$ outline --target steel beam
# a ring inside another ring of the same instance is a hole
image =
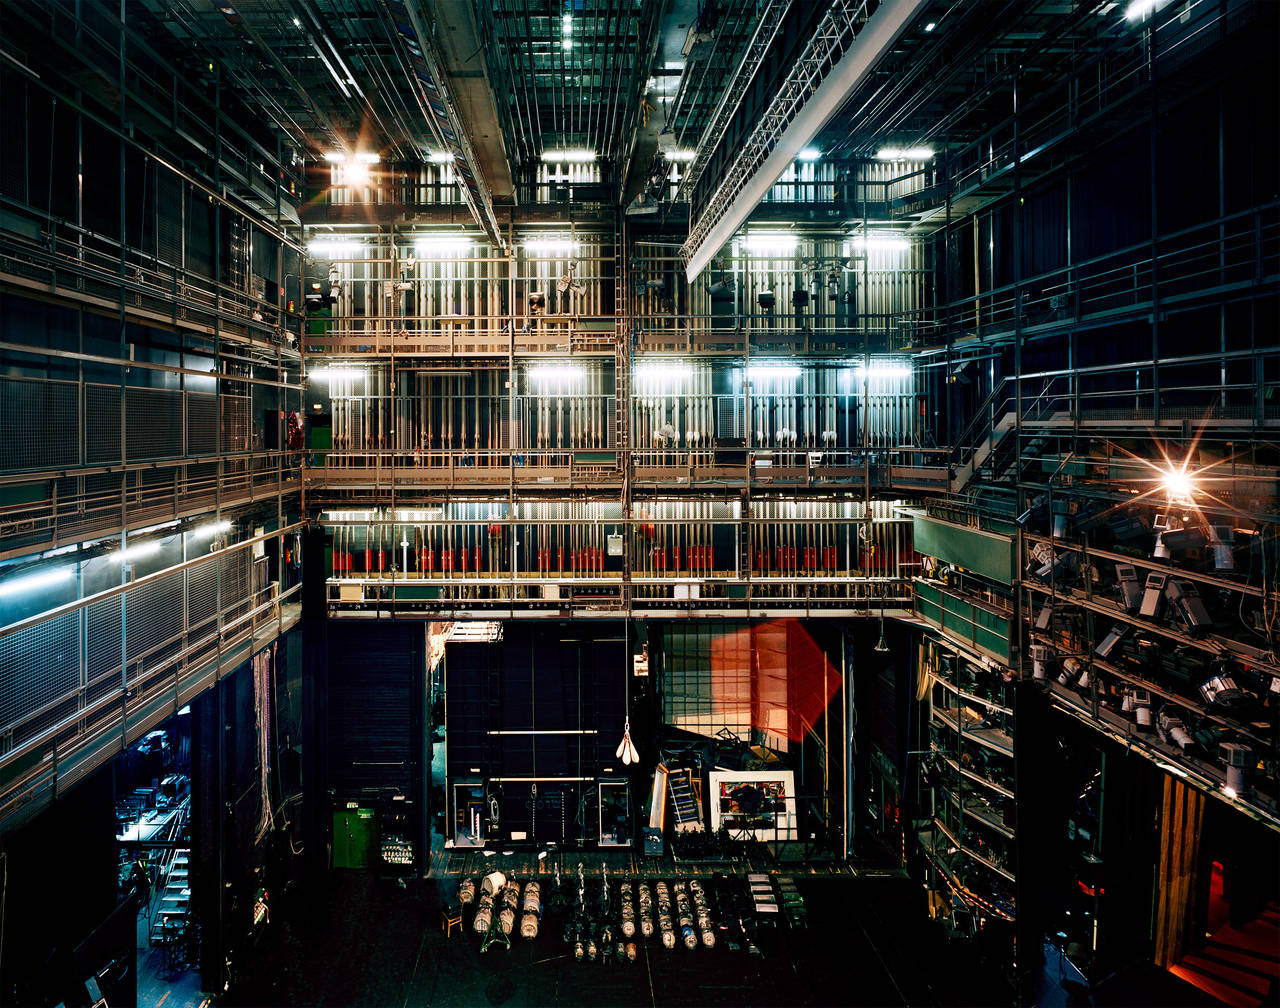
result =
[[[683,251],[688,281],[695,279],[742,224],[795,157],[831,119],[924,6],[927,0],[886,0],[869,16],[866,0],[835,0],[816,28],[812,39],[797,59],[757,125],[724,174],[716,190],[693,223]]]

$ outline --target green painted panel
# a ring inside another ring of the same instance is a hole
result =
[[[0,486],[0,507],[5,507],[34,504],[48,500],[48,481],[37,482],[4,486]]]
[[[914,547],[917,552],[926,554],[1005,584],[1011,584],[1015,578],[1014,543],[1012,537],[977,530],[946,522],[921,514],[913,514]]]
[[[377,817],[374,810],[362,808],[334,810],[333,847],[333,867],[338,868],[365,868],[371,866],[378,833]]]

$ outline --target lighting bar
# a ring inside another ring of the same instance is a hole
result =
[[[415,241],[415,247],[417,251],[424,253],[454,253],[469,250],[472,246],[472,241],[468,238],[460,236],[444,235],[418,237]]]
[[[664,152],[664,156],[667,160],[675,162],[691,162],[696,156],[696,150],[688,149],[672,149]]]
[[[908,251],[911,247],[911,242],[903,236],[884,233],[878,234],[873,233],[866,236],[855,236],[848,240],[846,248],[846,254],[854,248],[861,249],[883,251]]]
[[[821,157],[821,151],[816,148],[810,147],[806,147],[799,151],[795,160],[809,162],[818,161]]]
[[[114,562],[130,562],[153,555],[161,550],[161,540],[155,540],[134,546],[128,546],[125,550],[112,553],[108,558]]]
[[[673,384],[687,379],[693,373],[690,364],[675,362],[666,363],[647,363],[638,365],[635,370],[635,375],[637,383],[655,384],[669,382]]]
[[[535,238],[525,240],[523,244],[526,251],[534,253],[567,253],[575,251],[578,247],[578,243],[572,239],[556,238]]]
[[[798,246],[798,238],[795,234],[777,233],[767,233],[756,232],[747,235],[743,240],[744,247],[751,251],[764,252],[779,252],[792,251]]]
[[[584,372],[580,366],[571,364],[546,364],[533,366],[528,369],[527,374],[530,381],[548,384],[562,382],[567,383],[581,380]]]
[[[348,159],[348,155],[342,151],[328,151],[323,154],[323,159],[329,163],[338,164],[344,164]]]
[[[355,156],[357,161],[367,164],[376,164],[380,162],[380,155],[376,152],[358,152]]]
[[[759,362],[751,364],[748,368],[748,378],[761,380],[771,378],[784,379],[796,379],[801,373],[801,368],[797,366],[770,362]]]
[[[310,242],[307,247],[312,256],[323,257],[344,257],[357,255],[363,251],[363,244],[354,241],[339,239],[321,239]]]
[[[228,521],[216,521],[196,528],[191,531],[190,535],[195,538],[207,538],[216,536],[230,530],[232,524]]]
[[[1125,14],[1126,20],[1131,21],[1140,20],[1158,11],[1168,0],[1133,0],[1126,9]]]
[[[451,152],[445,151],[438,151],[428,154],[427,159],[429,163],[440,165],[453,164],[455,161],[455,157]]]
[[[914,372],[910,364],[896,363],[872,363],[869,369],[863,369],[864,365],[860,362],[854,365],[854,372],[860,374],[866,370],[870,377],[904,377],[909,376]]]
[[[307,379],[314,381],[324,381],[331,382],[336,379],[363,379],[366,373],[363,369],[352,367],[332,367],[328,368],[318,368],[307,373]]]
[[[907,148],[889,147],[881,148],[875,156],[878,160],[891,161],[927,161],[932,159],[935,155],[934,149],[928,147],[920,146]]]
[[[593,151],[585,149],[569,149],[565,150],[552,150],[544,151],[541,158],[544,162],[557,163],[585,163],[594,162],[597,158],[597,154]]]
[[[0,582],[0,596],[6,596],[43,590],[71,579],[75,576],[75,567],[61,567],[57,569],[18,577],[14,579]]]

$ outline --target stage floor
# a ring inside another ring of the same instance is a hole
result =
[[[440,907],[454,901],[459,875],[498,870],[520,879],[551,875],[552,857],[539,862],[535,852],[485,858],[476,851],[453,851],[443,865],[457,871],[400,883],[362,871],[335,871],[317,891],[297,888],[274,902],[270,929],[220,1005],[560,1006],[601,1005],[615,1006],[916,1005],[996,1005],[1012,1000],[999,974],[976,960],[971,951],[949,944],[925,917],[922,891],[899,873],[860,876],[841,865],[776,865],[767,870],[776,876],[793,877],[806,903],[809,927],[766,929],[759,938],[760,955],[725,947],[667,950],[656,938],[640,941],[637,961],[576,961],[564,940],[562,922],[547,914],[538,937],[530,942],[513,936],[511,948],[480,952],[480,936],[468,928],[447,938],[440,927]],[[579,857],[594,876],[608,863],[612,879],[674,877],[695,874],[662,861],[630,860],[630,853],[560,853],[562,874],[575,870]],[[757,868],[742,864],[726,874],[744,874]]]

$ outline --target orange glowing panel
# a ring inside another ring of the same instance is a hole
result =
[[[843,684],[840,673],[796,618],[765,621],[721,636],[712,642],[710,659],[713,708],[726,721],[731,721],[749,704],[752,727],[800,742],[822,715]]]

